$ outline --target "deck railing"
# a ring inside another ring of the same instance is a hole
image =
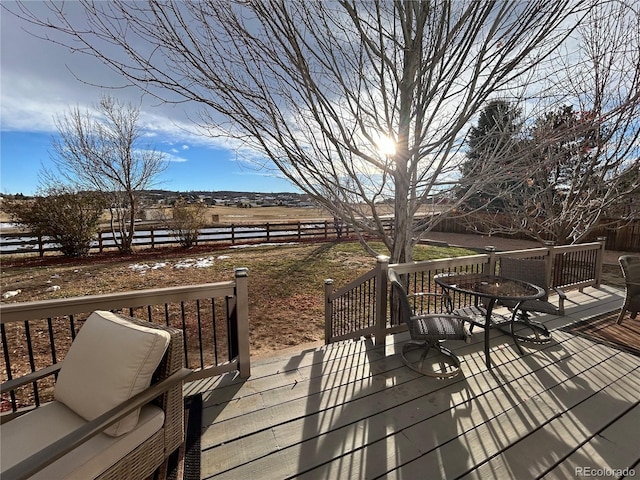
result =
[[[598,242],[565,246],[548,246],[531,249],[497,252],[494,247],[486,247],[487,253],[475,255],[400,264],[388,264],[388,257],[379,257],[375,268],[347,285],[335,291],[332,279],[325,281],[325,342],[329,343],[341,340],[358,338],[362,336],[374,335],[376,344],[383,344],[385,336],[405,329],[405,325],[395,325],[389,312],[387,299],[389,295],[387,271],[392,268],[397,274],[405,276],[408,293],[439,293],[439,289],[432,278],[438,273],[461,272],[480,272],[495,273],[499,271],[499,260],[503,257],[545,259],[548,285],[568,290],[600,285],[605,241],[600,238]],[[440,312],[444,308],[443,304],[434,303],[429,296],[416,295],[414,310],[421,313]],[[453,299],[455,309],[468,304],[472,300],[460,294],[454,294]]]
[[[129,292],[7,304],[0,305],[0,328],[4,368],[0,375],[2,382],[30,373],[62,361],[73,339],[90,313],[96,310],[111,310],[148,321],[172,326],[183,330],[185,361],[187,367],[194,370],[189,381],[237,370],[242,378],[250,376],[248,309],[248,271],[244,268],[236,269],[234,280],[214,283],[133,291]],[[1,392],[4,412],[37,405],[51,397],[54,378],[48,377],[21,391]]]

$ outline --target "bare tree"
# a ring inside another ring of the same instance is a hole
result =
[[[131,253],[138,202],[138,193],[152,185],[155,178],[166,166],[163,153],[141,144],[142,135],[139,125],[139,109],[130,104],[122,103],[109,96],[104,96],[96,107],[96,113],[73,108],[69,113],[60,116],[55,120],[59,135],[52,143],[55,154],[52,158],[58,171],[48,175],[75,185],[77,189],[103,192],[109,196],[109,208],[111,215],[111,230],[118,249],[123,253]]]
[[[634,210],[621,208],[640,194],[640,12],[619,2],[599,2],[578,29],[579,43],[570,64],[566,61],[559,70],[564,75],[559,79],[554,79],[554,88],[564,93],[565,106],[552,108],[530,125],[524,148],[518,150],[525,155],[518,160],[520,169],[504,169],[519,186],[516,192],[502,192],[503,215],[485,215],[476,220],[491,232],[523,232],[537,240],[551,240],[560,244],[579,243],[608,217],[616,223],[632,218]]]
[[[517,96],[555,54],[588,9],[589,1],[480,2],[475,0],[438,1],[270,0],[252,2],[221,0],[196,1],[96,2],[81,0],[85,23],[76,23],[67,9],[78,6],[51,2],[47,16],[32,14],[28,3],[21,4],[19,15],[38,25],[51,28],[56,41],[99,58],[136,85],[165,100],[191,100],[203,106],[203,124],[213,134],[237,138],[243,146],[272,161],[290,181],[361,233],[372,234],[383,240],[395,262],[410,261],[414,244],[438,221],[433,217],[417,219],[422,205],[447,192],[455,182],[464,134],[471,119],[491,95],[503,92]],[[479,182],[492,182],[502,174],[488,162]],[[389,233],[383,221],[389,199],[393,199],[394,228]],[[391,139],[395,148],[383,152],[377,147],[384,138]]]

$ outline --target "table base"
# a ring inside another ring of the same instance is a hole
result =
[[[539,344],[547,343],[551,341],[551,334],[546,326],[538,322],[529,319],[527,315],[517,311],[515,315],[507,316],[492,312],[490,328],[495,328],[519,341],[528,343]],[[472,319],[471,326],[478,326],[485,329],[486,315],[486,308],[478,306],[470,306],[457,309],[453,311],[454,314],[468,317]],[[513,336],[511,331],[511,323],[513,317],[514,328],[517,326],[523,326],[531,331],[532,335],[523,335],[514,331]]]

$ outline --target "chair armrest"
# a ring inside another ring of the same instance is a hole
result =
[[[566,300],[567,296],[565,292],[562,290],[556,287],[551,288],[557,293],[560,299],[565,300]]]
[[[14,379],[8,380],[0,385],[0,391],[5,392],[12,391],[20,387],[56,373],[61,369],[63,361],[55,364],[25,375]]]
[[[170,388],[183,381],[193,372],[188,369],[182,368],[167,378],[150,386],[150,387],[91,421],[3,472],[2,480],[22,480],[28,478],[95,436],[133,411],[143,406],[159,396]]]

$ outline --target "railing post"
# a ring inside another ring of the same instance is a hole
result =
[[[248,301],[248,268],[235,268],[236,295],[236,307],[237,329],[239,364],[239,369],[240,377],[245,378],[250,377],[250,359],[249,336]]]
[[[494,275],[496,272],[496,250],[497,250],[495,246],[486,246],[485,251],[489,254],[488,271],[484,271],[484,267],[483,269],[483,273],[491,275]]]
[[[600,248],[597,253],[596,263],[595,278],[595,283],[594,287],[599,288],[601,283],[602,271],[604,256],[605,249],[607,237],[603,236],[597,238],[597,240],[600,244]]]
[[[235,245],[235,226],[233,223],[231,226],[231,241],[232,245]]]
[[[375,301],[375,345],[385,345],[386,339],[387,315],[387,305],[388,277],[389,257],[381,255],[377,257],[377,263]]]
[[[329,344],[332,337],[332,307],[331,296],[333,292],[334,288],[334,279],[325,279],[324,284],[325,306],[325,344]]]
[[[39,255],[40,257],[44,257],[44,248],[43,237],[42,235],[38,235],[38,245]]]
[[[155,247],[154,229],[154,225],[150,226],[150,234],[151,248],[154,249]]]
[[[266,242],[269,242],[270,240],[270,223],[268,222],[266,222]]]
[[[550,287],[554,287],[553,283],[553,271],[555,260],[555,241],[545,241],[544,244],[547,249],[547,253],[545,259],[545,272],[546,284]]]

